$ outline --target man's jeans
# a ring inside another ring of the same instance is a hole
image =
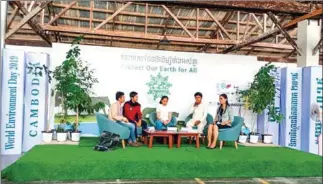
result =
[[[143,136],[147,136],[147,134],[144,130],[148,129],[148,126],[146,121],[142,120],[142,125],[141,123],[142,131],[141,135]],[[138,137],[137,132],[137,124],[133,121],[128,121],[131,123],[135,125],[135,133],[136,137]]]
[[[127,127],[130,131],[130,136],[128,140],[130,142],[136,142],[135,127],[135,125],[131,123],[121,122],[123,121],[117,121],[117,123],[124,127]]]

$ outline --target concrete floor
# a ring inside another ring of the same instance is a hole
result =
[[[117,179],[117,180],[102,181],[98,182],[97,181],[77,182],[78,181],[72,182],[29,182],[27,183],[34,184],[89,184],[156,184],[178,184],[176,183],[185,184],[203,184],[212,183],[245,184],[322,184],[322,178],[320,177],[295,178],[290,178],[279,177],[275,178],[254,178],[248,179],[244,178],[230,179],[207,179],[207,180],[196,178],[193,180],[121,180]],[[3,181],[2,180],[2,184],[14,184],[13,182]]]

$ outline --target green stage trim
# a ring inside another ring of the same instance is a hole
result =
[[[91,116],[79,116],[79,122],[82,123],[96,122],[96,117],[93,115],[89,115]],[[69,115],[68,117],[67,115],[67,121],[73,123],[75,122],[76,118],[76,116]],[[56,125],[57,123],[58,125],[60,118],[61,117],[55,116],[55,117],[54,121]]]
[[[273,177],[318,177],[322,176],[322,157],[315,155],[291,149],[278,147],[240,147],[236,150],[232,145],[227,145],[222,149],[209,150],[202,147],[199,149],[194,148],[193,145],[184,145],[180,149],[174,148],[169,150],[166,145],[157,145],[151,149],[146,147],[136,148],[128,147],[125,149],[120,149],[110,152],[103,152],[93,151],[93,146],[96,142],[98,138],[92,138],[88,139],[82,139],[79,146],[49,145],[36,146],[15,163],[7,168],[2,173],[2,178],[15,182],[42,181],[73,181],[96,180],[123,179],[170,179],[215,178],[230,178]]]

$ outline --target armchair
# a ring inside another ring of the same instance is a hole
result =
[[[127,128],[123,127],[120,125],[109,119],[104,115],[100,113],[96,113],[96,117],[98,124],[99,129],[99,133],[102,134],[103,131],[106,131],[120,135],[121,143],[122,141],[122,147],[125,148],[125,142],[124,140],[128,139],[130,135],[130,130]]]
[[[242,126],[244,122],[244,119],[242,117],[238,116],[234,116],[234,119],[231,126],[232,126],[231,128],[223,129],[219,129],[219,134],[218,139],[220,142],[220,149],[222,149],[223,143],[223,141],[234,141],[236,150],[238,147],[237,141],[239,137]]]

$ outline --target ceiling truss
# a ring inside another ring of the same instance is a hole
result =
[[[178,51],[216,53],[226,53],[258,56],[258,60],[289,62],[296,62],[296,55],[302,53],[295,41],[297,32],[297,23],[305,19],[316,18],[322,13],[322,5],[310,6],[298,2],[293,9],[271,1],[271,7],[267,3],[261,10],[259,2],[241,2],[237,3],[225,2],[200,2],[194,1],[158,2],[143,2],[111,1],[105,2],[91,1],[86,3],[78,1],[67,2],[45,1],[11,1],[7,19],[7,31],[5,36],[7,44],[50,46],[54,42],[71,43],[74,38],[80,35],[85,35],[82,44],[149,49],[156,49]],[[159,42],[165,38],[170,42],[166,45]],[[220,7],[225,8],[225,11],[216,9]],[[279,9],[272,8],[279,5]]]

